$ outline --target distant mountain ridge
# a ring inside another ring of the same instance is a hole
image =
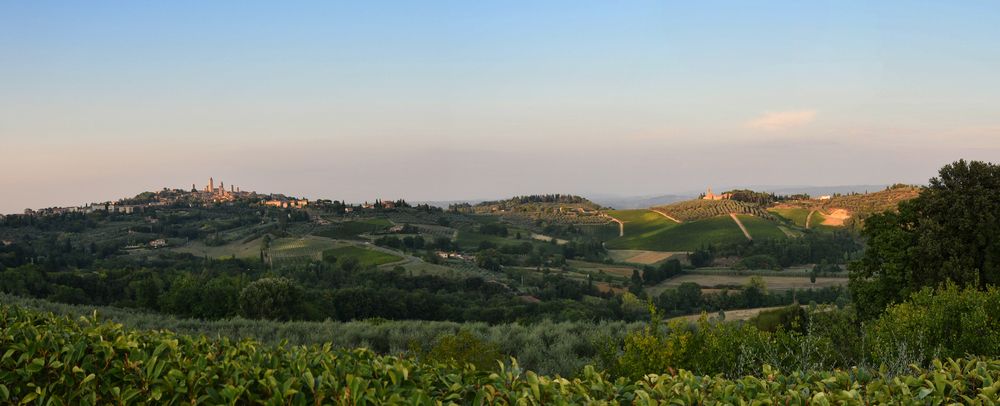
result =
[[[829,186],[754,186],[745,187],[747,189],[764,192],[768,192],[781,195],[807,194],[815,198],[824,195],[844,194],[859,193],[870,193],[885,190],[890,184],[872,184],[870,185],[851,185]]]
[[[668,194],[664,195],[641,196],[627,197],[605,196],[594,196],[588,197],[590,200],[602,206],[615,208],[620,210],[645,208],[659,206],[677,202],[696,198],[698,194],[689,194],[685,195],[673,194]]]
[[[884,190],[889,184],[870,184],[865,185],[814,186],[782,185],[753,185],[745,186],[741,185],[725,187],[712,187],[719,194],[730,190],[745,189],[782,195],[807,194],[813,197],[826,195],[874,192]],[[704,190],[699,191],[693,191],[655,195],[621,196],[598,194],[584,195],[592,201],[603,206],[622,210],[655,207],[697,198]]]

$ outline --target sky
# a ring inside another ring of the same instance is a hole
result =
[[[697,191],[715,185],[815,185],[925,183],[941,166],[961,158],[1000,161],[1000,1],[623,1],[334,1],[265,2],[261,1],[38,1],[0,1],[0,212],[110,200],[152,189],[202,187],[210,177],[251,190],[357,202],[379,198],[454,200],[545,193],[649,195]]]

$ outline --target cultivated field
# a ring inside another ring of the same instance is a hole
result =
[[[674,257],[680,259],[685,257],[688,252],[669,252],[640,250],[609,250],[608,252],[610,257],[617,262],[622,262],[646,265],[653,265]]]

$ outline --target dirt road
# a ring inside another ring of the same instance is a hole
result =
[[[659,214],[679,224],[683,222],[659,210],[654,209],[650,209],[650,210]]]
[[[735,213],[729,213],[730,216],[735,222],[739,227],[745,236],[748,240],[752,241],[752,238],[750,234],[746,228],[738,218]]]

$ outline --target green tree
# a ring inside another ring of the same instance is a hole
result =
[[[495,272],[499,272],[502,268],[502,255],[495,249],[487,249],[478,252],[476,255],[476,263],[478,267]]]
[[[294,284],[294,282],[286,278],[262,278],[247,285],[240,293],[239,298],[240,314],[244,317],[283,320],[295,319],[298,314],[302,295],[301,288]]]
[[[974,286],[981,290],[1000,281],[1000,174],[1000,166],[985,162],[960,160],[942,168],[917,198],[899,203],[898,211],[878,214],[866,219],[863,234],[868,240],[868,246],[863,257],[850,266],[852,296],[862,318],[869,319],[878,315],[890,304],[898,303],[923,287],[934,287],[948,280],[960,286]]]

